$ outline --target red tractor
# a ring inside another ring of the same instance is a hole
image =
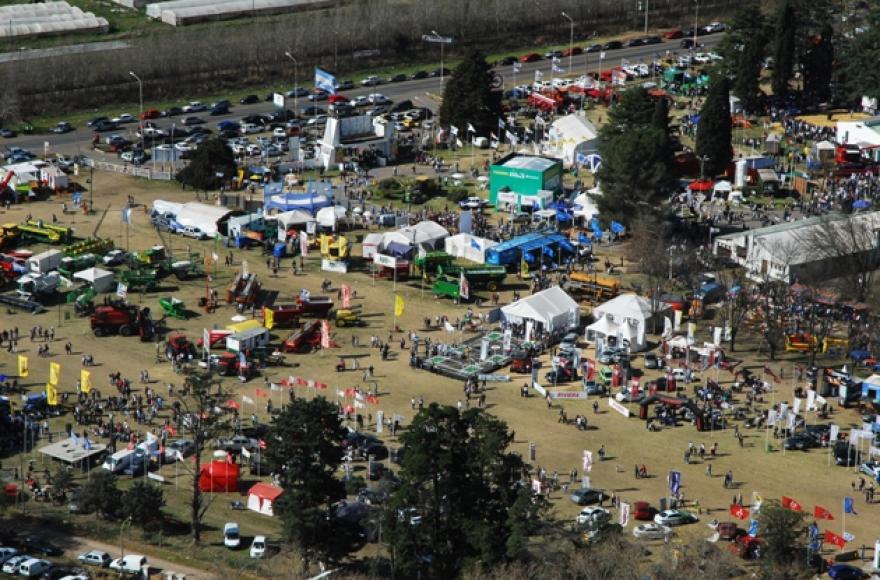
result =
[[[241,363],[241,358],[238,353],[229,351],[223,353],[216,357],[215,362],[217,368],[220,374],[226,376],[243,376],[248,379],[256,376],[257,372],[256,366],[253,362],[247,361],[243,367]]]
[[[195,344],[187,338],[185,334],[180,332],[174,332],[168,336],[166,344],[166,357],[170,360],[175,360],[179,355],[183,354],[188,360],[196,355],[197,350]]]
[[[125,336],[138,335],[143,342],[152,340],[154,333],[154,326],[150,316],[150,311],[148,307],[140,308],[120,301],[98,306],[90,318],[90,326],[94,333],[98,337],[114,334]]]

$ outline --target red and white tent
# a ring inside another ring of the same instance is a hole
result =
[[[247,497],[247,508],[265,515],[274,516],[274,503],[283,493],[283,489],[263,482],[258,482],[249,489]]]

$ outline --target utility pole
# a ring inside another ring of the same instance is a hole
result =
[[[572,57],[573,47],[574,25],[574,20],[564,11],[560,14],[569,21],[570,25],[570,40],[569,44],[568,67],[568,73],[571,74],[572,72]]]
[[[294,64],[294,73],[293,77],[294,83],[294,112],[295,116],[299,116],[298,101],[298,92],[299,88],[297,84],[297,77],[298,63],[297,59],[293,56],[291,51],[289,50],[284,53]]]
[[[447,37],[441,36],[437,31],[432,30],[430,35],[422,35],[422,40],[427,42],[440,44],[441,51],[440,56],[440,91],[442,95],[444,77],[444,72],[443,68],[444,60],[444,45],[453,43],[452,37]]]

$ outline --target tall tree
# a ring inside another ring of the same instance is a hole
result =
[[[830,98],[834,59],[833,28],[827,22],[820,34],[810,38],[810,42],[804,55],[804,94],[807,99],[815,103],[827,102]]]
[[[130,518],[136,524],[148,530],[152,525],[162,521],[163,517],[162,509],[165,504],[164,492],[162,488],[142,480],[137,482],[122,494],[121,513],[122,517]]]
[[[771,564],[784,564],[792,561],[797,548],[804,538],[805,530],[803,524],[805,513],[788,509],[782,506],[778,500],[767,500],[762,505],[758,518],[760,534],[765,541],[764,560]]]
[[[796,38],[798,27],[797,15],[793,0],[784,0],[779,8],[775,29],[776,33],[774,47],[774,67],[772,73],[771,84],[774,94],[779,97],[784,97],[788,95],[790,90],[789,84],[795,64]]]
[[[766,36],[766,20],[761,10],[753,4],[747,4],[737,10],[730,22],[724,36],[719,43],[717,49],[723,59],[719,64],[718,70],[729,77],[737,77],[740,57],[747,45],[755,39],[765,42]],[[760,67],[752,72],[757,76],[760,72]]]
[[[637,87],[623,93],[617,102],[609,110],[607,123],[600,129],[600,137],[607,138],[622,135],[629,131],[643,128],[652,123],[655,113],[655,105],[646,88]]]
[[[401,437],[404,452],[400,474],[402,483],[386,511],[386,527],[391,548],[392,564],[402,577],[455,578],[463,570],[476,567],[490,567],[509,558],[522,555],[525,548],[524,537],[540,517],[544,505],[520,485],[523,467],[520,457],[507,451],[513,437],[505,423],[475,408],[461,413],[455,407],[432,404],[414,418],[412,425]]]
[[[467,130],[468,123],[472,124],[479,134],[487,135],[492,131],[497,131],[498,121],[502,114],[501,105],[502,92],[492,89],[494,74],[491,65],[487,62],[483,53],[476,50],[469,50],[464,56],[461,62],[452,72],[444,88],[442,101],[439,112],[440,122],[444,127],[455,126],[463,133]]]
[[[97,470],[83,486],[79,500],[81,509],[86,512],[94,512],[100,517],[107,519],[115,518],[119,510],[122,492],[117,486],[117,479],[114,474],[105,470]]]
[[[336,475],[342,461],[345,430],[340,421],[336,405],[320,397],[309,401],[300,398],[287,405],[273,423],[267,440],[266,459],[272,472],[276,474],[285,493],[278,500],[276,510],[283,524],[285,538],[303,552],[306,567],[310,562],[341,558],[352,549],[352,539],[347,528],[332,512],[332,506],[346,497],[345,485]]]
[[[236,166],[233,152],[227,144],[218,138],[210,138],[198,147],[192,157],[189,164],[177,173],[175,177],[179,182],[197,189],[206,190],[216,189],[226,180],[231,179],[235,172]]]
[[[876,63],[880,62],[880,7],[876,7],[869,12],[864,32],[856,35],[848,42],[843,51],[843,57],[839,59],[841,67],[840,74],[839,96],[852,106],[857,106],[862,96],[866,96],[880,100],[880,68]]]
[[[747,41],[738,57],[733,92],[739,98],[744,110],[748,112],[758,112],[762,92],[760,86],[760,77],[763,65],[765,45],[765,38],[761,35],[756,38]]]
[[[721,75],[715,75],[712,79],[707,97],[700,114],[696,138],[696,152],[699,157],[708,157],[705,161],[705,171],[708,176],[714,176],[726,170],[733,158],[729,86],[727,78]]]

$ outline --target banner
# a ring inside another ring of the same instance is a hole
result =
[[[678,492],[680,488],[681,484],[681,472],[677,471],[670,471],[668,475],[668,487],[670,491],[674,494]]]
[[[814,517],[817,519],[822,519],[833,520],[834,518],[830,511],[825,508],[821,506],[816,505],[814,508]]]
[[[92,388],[92,384],[91,375],[90,371],[82,369],[80,375],[80,391],[84,394],[89,394]]]
[[[470,297],[470,288],[469,283],[464,275],[464,271],[463,268],[460,274],[459,287],[459,297],[467,301]]]
[[[802,511],[802,506],[799,502],[794,499],[787,496],[782,496],[782,500],[781,502],[782,506],[793,511]]]
[[[687,322],[687,334],[688,342],[693,344],[695,338],[696,328],[696,324],[692,322]]]
[[[683,315],[681,310],[674,310],[674,319],[673,330],[677,333],[680,329]]]
[[[323,320],[321,323],[321,347],[325,349],[330,348],[330,326],[329,321]]]
[[[714,327],[713,332],[713,340],[714,346],[718,347],[721,343],[722,329],[721,327]]]
[[[589,473],[591,472],[593,462],[592,457],[592,453],[588,450],[583,450],[583,460],[582,467],[584,472]]]
[[[395,295],[395,299],[394,312],[395,317],[400,317],[404,312],[405,307],[405,303],[402,297],[398,295]]]
[[[608,397],[608,403],[609,407],[616,411],[625,417],[629,418],[630,414],[630,410],[618,402],[612,397]]]
[[[302,257],[308,257],[308,245],[309,247],[308,234],[304,231],[300,233],[299,239],[300,251]]]
[[[349,309],[351,306],[351,296],[352,294],[351,287],[345,284],[341,285],[341,307],[344,309]]]
[[[273,329],[274,325],[274,311],[268,307],[264,307],[263,311],[264,317],[264,327],[269,330]]]
[[[625,527],[628,525],[630,514],[630,504],[621,501],[619,509],[619,523],[621,527]]]
[[[47,383],[46,388],[47,404],[50,406],[58,406],[60,403],[58,392],[55,386],[51,384]]]
[[[841,550],[845,548],[846,542],[845,538],[830,531],[826,529],[825,534],[825,541],[834,545],[838,546]]]
[[[56,362],[50,362],[49,369],[49,383],[56,386],[60,384],[60,364]]]
[[[18,372],[19,378],[24,378],[28,377],[29,371],[28,362],[28,358],[23,355],[18,355]]]
[[[759,530],[759,524],[758,520],[751,519],[749,523],[749,527],[747,531],[748,535],[754,537],[758,536]]]

